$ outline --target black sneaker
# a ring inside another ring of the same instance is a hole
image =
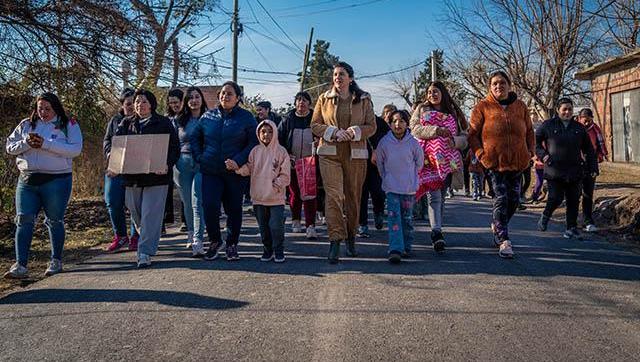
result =
[[[268,251],[264,250],[262,255],[260,259],[260,261],[264,262],[268,262],[274,259],[274,255],[273,251]]]
[[[433,246],[435,251],[440,253],[445,251],[445,247],[446,245],[443,236],[442,232],[438,231],[432,231],[431,235],[432,243]]]
[[[401,254],[400,252],[395,251],[391,251],[389,254],[388,258],[389,262],[393,264],[397,264],[401,262],[402,259]]]
[[[215,242],[217,243],[212,243],[206,252],[204,256],[204,259],[209,261],[214,260],[218,257],[220,248],[222,247],[222,243],[220,242]]]
[[[413,252],[409,250],[410,251],[404,250],[406,251],[402,252],[401,257],[404,259],[408,259],[413,257]]]
[[[285,256],[284,251],[277,251],[279,252],[275,252],[275,257],[274,259],[275,263],[284,263],[285,261]]]
[[[377,230],[381,230],[383,228],[384,224],[384,214],[382,213],[376,213],[374,216],[374,221],[375,227]]]
[[[240,260],[240,258],[237,249],[237,245],[233,244],[235,245],[228,245],[226,249],[226,260],[229,261],[235,261]]]
[[[180,228],[180,232],[184,232],[188,231],[188,229],[186,225],[187,224],[182,224]]]

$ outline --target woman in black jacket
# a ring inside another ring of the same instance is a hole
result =
[[[114,252],[128,244],[129,251],[136,251],[139,237],[133,222],[131,224],[131,239],[127,235],[126,219],[125,210],[125,186],[123,185],[122,176],[114,174],[107,170],[105,175],[104,188],[104,197],[112,225],[114,236],[111,243],[106,250],[108,252]],[[110,155],[113,135],[114,137],[118,127],[123,118],[134,115],[134,103],[133,99],[135,91],[130,88],[125,88],[121,93],[119,99],[121,106],[120,111],[109,120],[103,140],[103,151],[108,165]]]
[[[566,197],[566,230],[563,236],[570,239],[579,237],[577,226],[577,219],[582,178],[587,174],[594,176],[597,174],[597,163],[594,151],[589,138],[584,127],[573,118],[573,102],[568,98],[562,98],[558,101],[557,116],[544,122],[536,132],[536,157],[544,163],[544,177],[547,181],[549,193],[546,206],[538,223],[539,230],[545,231],[553,212],[562,202]]]
[[[122,120],[115,135],[169,134],[169,141],[167,157],[167,167],[164,172],[144,174],[124,174],[123,179],[126,190],[125,202],[140,233],[137,253],[138,259],[138,267],[149,267],[151,263],[150,257],[156,254],[161,233],[163,214],[168,188],[172,180],[168,170],[174,166],[179,157],[179,143],[175,129],[169,119],[156,113],[157,102],[155,96],[149,90],[139,89],[134,93],[134,115]]]

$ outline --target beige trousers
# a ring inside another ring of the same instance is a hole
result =
[[[351,160],[349,156],[340,158],[335,156],[329,157],[321,156],[319,162],[321,174],[326,195],[325,202],[325,213],[328,231],[329,241],[341,241],[350,238],[354,238],[357,230],[359,217],[359,208],[363,183],[366,176],[366,160]]]

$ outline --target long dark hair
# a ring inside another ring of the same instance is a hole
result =
[[[443,113],[451,114],[455,117],[461,131],[467,129],[467,122],[463,112],[459,106],[451,96],[443,82],[439,81],[433,81],[427,86],[427,91],[424,96],[424,103],[426,106],[433,107],[433,105],[427,100],[428,89],[433,86],[439,90],[442,96],[441,97],[440,108]]]
[[[47,101],[51,106],[53,110],[59,118],[60,123],[59,127],[64,130],[68,127],[69,119],[64,109],[62,104],[57,96],[53,93],[49,92],[45,92],[37,97],[34,106],[34,108],[30,117],[30,125],[32,130],[35,129],[39,116],[37,110],[37,105],[40,100]]]
[[[177,116],[177,122],[179,126],[184,128],[189,121],[191,117],[192,113],[188,103],[190,97],[193,92],[197,92],[200,96],[202,100],[200,111],[200,115],[204,114],[208,109],[204,96],[201,90],[197,87],[188,87],[184,93],[182,101],[182,106],[180,111]]]
[[[352,103],[355,104],[360,103],[362,95],[366,93],[359,87],[354,79],[354,70],[352,66],[345,62],[341,61],[336,63],[333,68],[341,68],[345,69],[347,73],[352,80],[349,86],[349,91],[354,94],[354,98]]]
[[[177,88],[173,88],[168,91],[167,98],[167,104],[168,102],[168,98],[171,97],[175,97],[181,100],[183,99],[184,93],[183,91]],[[177,115],[170,106],[167,106],[167,114],[170,118]]]

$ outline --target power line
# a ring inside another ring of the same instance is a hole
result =
[[[347,5],[329,9],[326,9],[309,12],[293,14],[285,14],[278,17],[282,18],[297,17],[306,16],[324,13],[331,12],[359,7],[376,3],[387,0],[371,0],[369,1]]]
[[[251,43],[256,51],[260,56],[268,67],[273,71],[274,69],[273,67],[268,60],[256,45],[250,37],[248,32],[245,32],[245,34],[250,43]]]
[[[292,39],[287,33],[280,25],[270,13],[264,6],[261,2],[260,0],[255,0],[279,29],[280,29],[287,38],[294,46],[296,48],[302,53],[304,53],[304,52]],[[375,1],[379,1],[381,0],[377,0]]]
[[[336,0],[327,0],[325,1],[321,1],[313,3],[305,4],[294,6],[287,7],[283,8],[275,9],[277,11],[284,11],[297,9],[301,8],[310,7],[321,5],[334,2],[338,1]]]
[[[422,60],[421,62],[396,70],[385,72],[376,74],[366,75],[360,77],[357,79],[366,79],[379,77],[388,75],[404,71],[421,65],[425,63]]]
[[[251,30],[255,32],[259,35],[276,43],[283,46],[297,56],[299,55],[296,49],[289,45],[275,38],[265,34],[256,29],[252,27],[246,26],[246,28]]]

